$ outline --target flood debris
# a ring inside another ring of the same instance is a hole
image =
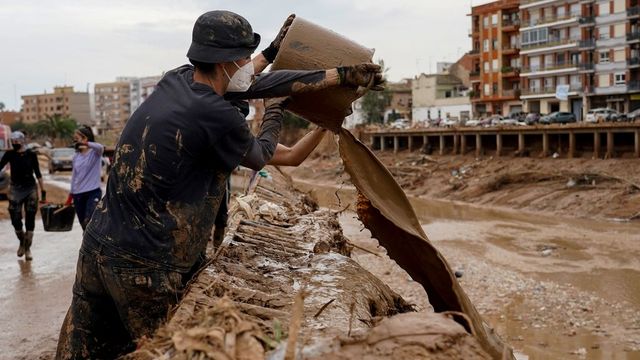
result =
[[[318,359],[322,358],[333,359],[360,358],[371,355],[373,359],[393,357],[397,358],[464,359],[486,359],[490,357],[472,334],[443,314],[416,313],[414,307],[349,257],[350,249],[334,212],[313,206],[291,187],[286,177],[274,169],[272,181],[260,180],[253,195],[242,198],[256,216],[251,220],[242,219],[247,211],[232,206],[231,218],[237,221],[231,232],[211,261],[196,277],[167,323],[150,339],[142,339],[136,352],[126,355],[125,359]],[[273,203],[284,209],[282,216],[261,216],[258,209],[266,203]],[[314,251],[320,241],[328,245],[330,251],[318,253]]]

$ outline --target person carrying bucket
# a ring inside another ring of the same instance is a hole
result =
[[[11,183],[9,195],[9,210],[11,221],[20,244],[17,253],[18,258],[24,255],[27,262],[32,260],[31,248],[35,224],[35,217],[37,212],[38,198],[36,179],[40,187],[41,202],[46,200],[46,193],[36,154],[25,147],[25,137],[23,133],[19,131],[14,131],[11,135],[11,142],[13,149],[6,152],[0,160],[0,170],[9,163],[11,171]],[[23,210],[24,212],[24,230],[23,227]]]

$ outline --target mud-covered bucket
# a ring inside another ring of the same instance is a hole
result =
[[[296,16],[287,33],[282,43],[278,54],[271,68],[273,70],[309,70],[328,69],[343,66],[353,65],[372,61],[374,50],[362,46],[346,38],[339,34]],[[306,119],[335,132],[339,130],[345,117],[351,113],[351,103],[358,98],[356,90],[344,87],[334,87],[325,90],[293,96],[291,103],[287,106],[288,110]]]
[[[46,204],[40,207],[41,214],[44,230],[48,232],[60,232],[71,231],[72,229],[75,216],[75,210],[73,206],[65,206],[61,204]]]

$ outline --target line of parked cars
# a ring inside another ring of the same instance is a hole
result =
[[[489,117],[481,119],[468,120],[462,125],[467,126],[482,126],[486,127],[491,126],[527,125],[542,124],[546,125],[551,124],[565,124],[578,122],[574,113],[559,111],[544,115],[537,113],[514,112],[505,117],[498,115],[493,115]],[[592,123],[630,121],[640,121],[640,108],[625,114],[609,108],[596,108],[587,112],[584,121],[586,123]]]

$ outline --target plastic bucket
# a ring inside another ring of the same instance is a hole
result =
[[[75,216],[75,210],[73,206],[65,206],[61,204],[47,204],[40,207],[44,230],[48,232],[60,232],[71,231],[72,229]]]
[[[328,69],[343,66],[353,65],[372,61],[374,50],[362,46],[346,38],[339,34],[296,16],[287,33],[282,43],[278,54],[271,68],[273,70],[309,70]],[[294,95],[286,109],[308,120],[333,131],[338,132],[345,117],[351,114],[351,103],[358,98],[356,90],[344,87],[335,87],[325,90],[304,94]]]

